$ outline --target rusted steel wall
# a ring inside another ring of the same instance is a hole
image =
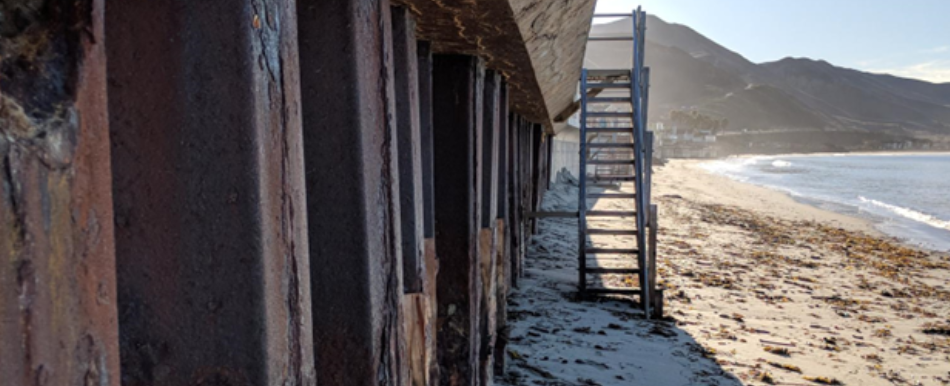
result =
[[[439,259],[438,290],[438,360],[440,368],[439,385],[477,385],[480,343],[478,318],[480,303],[481,284],[479,280],[478,241],[480,197],[478,187],[477,150],[476,143],[481,130],[482,88],[484,73],[482,62],[477,57],[438,55],[433,58],[433,118],[435,218],[438,229],[436,236],[436,249]]]
[[[118,386],[119,375],[110,166],[102,0],[69,1],[0,2],[0,383],[7,385],[77,385]]]
[[[185,1],[140,2],[106,0],[112,144],[123,385],[314,385],[306,209],[304,193],[295,9],[293,1]]]
[[[314,317],[314,343],[318,375],[322,385],[403,385],[408,381],[403,322],[401,240],[400,236],[394,83],[390,4],[384,0],[301,0],[297,2],[299,26],[303,124]]]

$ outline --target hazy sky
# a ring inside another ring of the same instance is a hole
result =
[[[597,0],[597,13],[626,12],[640,4],[644,10],[670,22],[688,25],[709,38],[757,63],[777,60],[787,56],[823,59],[835,65],[873,72],[883,72],[935,82],[950,82],[950,0],[715,0]]]

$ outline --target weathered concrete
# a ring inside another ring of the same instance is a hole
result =
[[[311,385],[315,383],[311,338],[310,288],[302,142],[294,1],[261,2],[256,0],[200,2],[187,1],[139,2],[107,0],[110,108],[116,224],[116,239],[123,385]]]
[[[514,15],[528,51],[539,87],[547,105],[550,117],[555,121],[556,116],[571,105],[575,98],[576,87],[582,65],[595,4],[595,0],[510,0]],[[548,134],[553,134],[549,121],[535,121],[550,126],[545,129]]]
[[[408,382],[403,322],[398,186],[394,83],[389,1],[383,0],[302,0],[298,3],[302,101],[311,263],[314,317],[314,344],[320,385],[402,385]]]
[[[436,235],[436,247],[440,270],[437,281],[438,311],[438,360],[440,368],[439,385],[478,385],[479,339],[479,312],[481,292],[478,239],[480,206],[477,141],[481,134],[482,94],[484,71],[482,61],[476,57],[439,55],[433,59],[433,94],[435,218],[439,231]]]
[[[98,0],[64,2],[0,2],[0,381],[5,385],[120,385],[114,265],[113,226],[103,23],[103,2]]]
[[[395,6],[392,10],[394,63],[399,177],[399,188],[404,292],[409,293],[421,293],[424,285],[425,269],[423,251],[423,239],[424,233],[421,140],[419,104],[419,89],[417,59],[417,42],[415,36],[415,22],[412,16],[405,8]]]
[[[396,0],[409,7],[418,15],[420,37],[432,41],[435,52],[475,55],[485,58],[488,67],[501,72],[508,78],[511,93],[510,100],[513,110],[534,122],[542,123],[553,129],[553,118],[572,102],[583,58],[585,42],[590,26],[590,17],[593,12],[594,0],[486,0],[474,2],[466,1]]]

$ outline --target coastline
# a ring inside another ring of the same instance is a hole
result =
[[[732,206],[762,214],[792,221],[813,221],[854,231],[864,232],[872,236],[884,238],[888,236],[876,229],[872,221],[863,218],[846,215],[822,209],[797,201],[789,195],[777,190],[742,182],[704,170],[699,165],[707,160],[669,160],[665,166],[657,168],[654,178],[654,197],[666,195],[677,195],[691,201],[708,204],[718,204]]]
[[[659,270],[669,314],[728,373],[737,376],[742,384],[815,384],[817,378],[843,385],[950,384],[946,364],[950,357],[950,263],[947,253],[929,251],[876,231],[872,221],[812,207],[780,191],[736,181],[700,168],[701,161],[675,160],[656,170],[653,196],[660,210]]]
[[[796,385],[850,385],[881,386],[897,384],[950,385],[946,366],[950,353],[950,256],[908,247],[874,230],[870,221],[808,206],[777,190],[739,182],[698,167],[700,161],[675,161],[656,169],[653,198],[659,209],[657,272],[664,295],[665,318],[646,321],[628,297],[585,299],[577,297],[576,220],[559,218],[542,219],[527,249],[526,274],[509,300],[510,332],[508,349],[511,371],[496,381],[503,385],[564,384],[607,385],[636,383],[653,385],[712,384],[724,386],[773,384]],[[543,211],[568,211],[577,207],[578,187],[560,182],[547,191],[541,206]],[[591,247],[620,248],[630,245],[629,236],[590,236]],[[603,275],[599,278],[605,286],[636,288],[636,275]],[[622,200],[596,200],[591,209],[618,210],[628,208]],[[608,266],[616,259],[588,258],[588,264]]]

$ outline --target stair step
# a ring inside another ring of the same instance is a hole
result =
[[[589,165],[633,165],[635,161],[633,160],[588,160],[587,163]]]
[[[640,295],[640,290],[632,288],[589,288],[585,290],[585,293],[592,294],[610,294],[633,295]]]
[[[604,235],[627,236],[635,236],[638,234],[638,230],[623,229],[587,229],[586,232],[587,235]]]
[[[632,118],[632,112],[587,112],[586,114],[587,118]]]
[[[597,183],[598,182],[631,182],[637,179],[633,176],[599,176],[597,177],[590,177],[589,179],[593,182]]]
[[[636,211],[610,211],[598,210],[596,211],[587,211],[586,214],[587,217],[631,217],[636,216]]]
[[[588,69],[587,72],[588,79],[593,78],[607,78],[628,77],[631,75],[632,71],[629,69]]]
[[[623,83],[587,83],[587,88],[592,89],[627,89],[631,88],[631,83],[625,82]]]
[[[638,249],[632,248],[588,248],[584,251],[589,254],[634,254],[638,253]]]
[[[588,98],[587,101],[588,104],[611,103],[632,103],[632,100],[628,97],[594,97],[592,98]]]
[[[586,274],[639,274],[641,269],[635,268],[618,268],[596,267],[586,267]]]
[[[616,37],[590,37],[589,36],[588,41],[632,41],[634,37],[630,36],[618,36]]]
[[[578,218],[580,214],[576,211],[572,211],[570,212],[529,212],[527,216],[530,218]]]
[[[633,127],[589,127],[585,129],[588,134],[595,133],[612,133],[633,134]]]
[[[636,193],[590,193],[586,195],[588,199],[594,198],[601,199],[636,199]]]
[[[636,146],[632,143],[589,143],[586,145],[590,148],[612,148],[621,149],[625,148],[632,149]]]

